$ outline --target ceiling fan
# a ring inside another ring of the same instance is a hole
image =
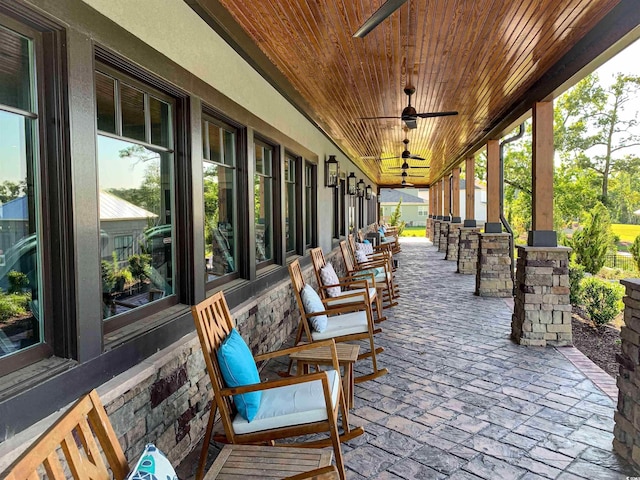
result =
[[[425,160],[425,158],[419,156],[411,154],[408,148],[409,141],[406,137],[403,141],[404,145],[404,149],[401,156],[389,157],[361,157],[364,159],[369,158],[377,160],[386,160],[402,158],[403,159]],[[428,166],[424,168],[429,168]]]
[[[415,87],[408,85],[404,89],[405,94],[409,97],[408,102],[408,106],[404,108],[400,116],[361,117],[362,120],[381,119],[390,119],[399,118],[405,122],[406,126],[410,129],[417,129],[417,118],[430,118],[448,116],[458,115],[458,111],[431,112],[417,113],[415,109],[411,104],[411,97],[415,92]]]
[[[365,21],[361,27],[353,34],[353,38],[363,38],[407,1],[408,0],[388,0],[381,5],[377,11],[373,13],[369,19]]]
[[[405,160],[402,165],[403,166],[397,167],[390,167],[390,169],[400,169],[405,170],[410,168],[421,169],[427,169],[431,167],[429,166],[413,166],[408,164],[406,160]]]

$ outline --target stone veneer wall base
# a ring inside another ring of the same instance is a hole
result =
[[[476,227],[462,227],[460,230],[460,236],[458,248],[458,258],[457,273],[472,275],[477,275],[477,267],[479,243],[479,236],[480,228]]]
[[[518,254],[514,311],[512,318],[512,338],[521,345],[536,346],[544,346],[548,345],[561,346],[572,345],[572,327],[571,320],[572,308],[569,296],[569,256],[571,249],[564,247],[540,247],[518,246]]]
[[[446,255],[445,259],[452,261],[458,261],[458,253],[460,237],[460,231],[462,227],[462,224],[458,222],[459,223],[452,223],[449,225],[449,229],[447,241]]]
[[[617,383],[619,393],[617,409],[614,415],[614,437],[613,446],[616,452],[633,465],[640,476],[640,279],[629,279],[620,281],[626,288],[626,295],[624,299],[624,325],[621,329],[622,354],[617,356],[620,367]]]
[[[511,275],[511,259],[509,254],[510,242],[510,234],[506,233],[480,233],[476,280],[476,295],[490,297],[512,297],[513,293],[513,281]]]
[[[440,226],[438,246],[438,251],[441,252],[446,253],[447,250],[448,238],[450,223],[449,221],[441,221]]]
[[[440,233],[442,221],[437,219],[433,221],[433,245],[437,248],[439,248],[440,240]]]

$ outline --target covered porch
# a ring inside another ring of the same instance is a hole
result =
[[[456,273],[456,263],[447,261],[428,240],[415,238],[403,241],[397,274],[403,291],[398,306],[388,311],[383,331],[375,340],[386,349],[378,358],[391,374],[356,386],[351,423],[365,427],[365,435],[342,445],[349,479],[415,479],[422,478],[467,480],[488,479],[623,479],[634,474],[632,468],[613,451],[613,419],[617,397],[615,381],[573,347],[523,347],[510,340],[513,304],[509,299],[474,296],[475,277]],[[178,472],[179,478],[193,478],[200,451],[199,445],[182,463]],[[272,364],[262,375],[272,379],[286,364]],[[219,451],[211,447],[209,465]]]

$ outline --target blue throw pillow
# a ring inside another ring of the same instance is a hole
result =
[[[136,465],[127,477],[127,480],[179,480],[170,462],[160,450],[154,444],[147,444]]]
[[[260,383],[260,379],[254,359],[246,343],[236,329],[232,329],[229,334],[222,343],[217,352],[217,356],[224,382],[227,387],[237,387],[252,384]],[[259,409],[262,393],[262,391],[241,394],[232,396],[239,414],[248,421],[251,422],[255,417]]]
[[[309,285],[305,285],[301,293],[301,297],[304,308],[307,314],[319,312],[326,310],[326,309],[319,296],[315,290]],[[313,330],[320,333],[326,330],[328,321],[327,314],[309,317],[309,321]]]
[[[363,243],[368,244],[372,243],[367,239],[365,239],[364,238]]]

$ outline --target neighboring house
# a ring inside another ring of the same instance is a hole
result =
[[[401,207],[401,219],[406,222],[406,226],[425,226],[428,215],[428,202],[419,196],[419,189],[381,189],[380,196],[380,217],[383,222],[388,221],[400,200],[402,200]]]
[[[486,186],[480,183],[476,182],[475,187],[475,219],[478,224],[481,225],[486,222],[487,214],[487,195]],[[461,219],[465,220],[466,196],[466,181],[463,179],[460,180],[460,211]]]

